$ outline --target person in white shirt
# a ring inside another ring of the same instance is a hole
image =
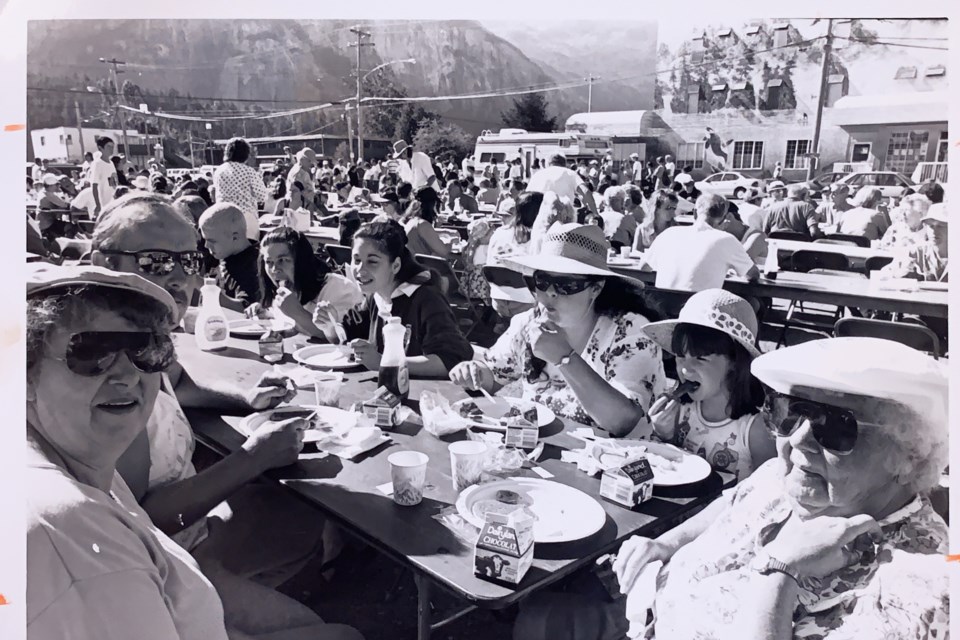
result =
[[[579,195],[592,214],[599,215],[595,200],[586,190],[585,182],[577,172],[567,168],[566,158],[561,154],[554,154],[550,159],[550,166],[540,170],[533,176],[527,186],[527,190],[545,193],[552,191],[562,198],[566,198],[572,202]]]
[[[100,156],[95,158],[90,171],[90,181],[92,185],[95,204],[93,215],[97,218],[101,211],[113,199],[115,190],[118,185],[117,169],[110,159],[114,152],[115,144],[113,140],[108,137],[98,137],[96,141]]]
[[[213,178],[216,202],[234,204],[242,211],[246,222],[246,237],[251,240],[259,240],[259,203],[266,201],[267,191],[259,171],[246,163],[250,155],[250,145],[242,138],[236,137],[227,142],[224,154],[225,161],[216,171]]]
[[[35,158],[34,164],[31,168],[31,177],[35,185],[42,182],[42,177],[45,172],[40,158]]]
[[[714,194],[705,194],[696,201],[697,220],[692,226],[681,226],[668,228],[656,238],[644,256],[643,271],[656,271],[655,287],[659,288],[689,291],[698,291],[714,288],[722,288],[728,271],[732,270],[738,275],[753,280],[759,279],[759,271],[739,240],[732,235],[716,228],[726,219],[727,201],[721,196]]]
[[[81,179],[87,179],[94,160],[94,155],[90,152],[86,152],[84,155],[84,161],[81,167]]]
[[[632,164],[631,176],[631,180],[639,184],[643,177],[643,171],[644,165],[642,161],[640,161],[639,154],[634,153],[629,156]]]
[[[92,186],[85,182],[84,187],[70,202],[71,211],[84,212],[91,218],[96,204],[94,200]]]
[[[676,166],[672,155],[665,155],[665,168],[666,176],[671,181],[676,174]]]
[[[393,158],[399,161],[398,172],[402,181],[411,183],[414,191],[423,186],[430,186],[439,193],[441,189],[434,171],[431,159],[427,154],[415,150],[402,139],[394,143],[394,151]]]

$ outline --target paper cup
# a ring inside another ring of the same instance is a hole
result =
[[[451,443],[448,448],[450,453],[452,486],[458,493],[472,485],[477,484],[480,480],[483,469],[483,465],[487,450],[487,445],[483,442],[466,440]]]
[[[342,372],[317,372],[314,378],[315,396],[317,406],[337,406],[340,392],[344,376]]]
[[[630,258],[631,254],[632,248],[631,246],[622,246],[620,249],[620,257],[626,259]]]
[[[402,451],[389,455],[388,460],[391,466],[391,474],[393,486],[393,499],[396,504],[404,506],[413,506],[419,504],[422,500],[425,478],[426,466],[429,459],[427,455],[416,451]]]
[[[199,311],[199,307],[189,307],[183,316],[182,323],[185,333],[190,334],[194,334],[196,322]]]

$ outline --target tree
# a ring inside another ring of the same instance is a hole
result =
[[[556,127],[556,118],[548,117],[547,110],[548,105],[544,95],[537,93],[521,95],[514,99],[512,108],[506,112],[501,112],[501,120],[506,127],[523,129],[532,132],[553,132]]]
[[[474,140],[470,135],[460,127],[454,124],[431,120],[421,125],[418,130],[413,142],[415,148],[436,159],[452,154],[458,161],[470,154],[473,150]]]
[[[783,83],[781,90],[779,109],[797,109],[797,103],[793,81],[793,71],[795,68],[794,60],[790,59],[783,68],[781,76]]]
[[[339,144],[336,148],[333,155],[333,159],[340,159],[347,163],[351,161],[352,145],[345,141]]]
[[[414,140],[420,127],[431,122],[435,122],[439,120],[438,114],[429,111],[418,105],[411,103],[407,103],[402,106],[393,134],[393,140],[406,140],[408,143]]]

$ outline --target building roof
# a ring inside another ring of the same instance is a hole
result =
[[[652,129],[666,129],[667,125],[657,113],[647,110],[632,110],[630,111],[617,111],[578,113],[570,116],[565,123],[565,131],[582,131],[593,134],[604,135],[636,136]]]
[[[761,30],[761,25],[754,25],[746,28],[745,34],[751,36],[758,34]]]
[[[730,83],[730,90],[735,91],[745,90],[750,82],[746,81],[742,81],[740,82],[734,82]]]
[[[925,71],[925,76],[929,77],[934,76],[941,76],[945,75],[946,69],[944,65],[941,64],[928,67]]]
[[[895,79],[913,79],[917,77],[917,68],[914,66],[906,66],[898,68],[898,69],[895,75]]]
[[[255,144],[266,144],[279,142],[318,141],[322,139],[327,140],[340,140],[344,139],[344,135],[334,135],[314,134],[312,135],[297,135],[272,137],[244,138],[248,143]],[[393,142],[385,138],[364,135],[364,141],[380,141]],[[232,138],[212,140],[215,144],[224,145]]]
[[[769,87],[778,87],[783,85],[783,80],[781,79],[773,79],[769,80],[766,86]]]
[[[717,84],[711,85],[711,89],[714,91],[722,91],[726,89],[728,84],[724,83],[721,83]]]
[[[845,79],[845,74],[830,74],[827,80],[828,84],[842,83]]]
[[[945,90],[935,92],[912,92],[866,96],[848,96],[838,99],[830,111],[831,121],[840,126],[855,126],[941,122],[946,123],[948,119],[948,94]]]
[[[734,31],[730,28],[726,28],[720,30],[716,32],[717,37],[722,37],[731,36],[733,32]]]

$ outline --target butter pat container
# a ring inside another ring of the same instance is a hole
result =
[[[520,582],[532,564],[534,548],[533,535],[534,515],[524,508],[520,507],[506,514],[488,513],[475,545],[474,558],[474,572],[478,577],[487,580],[515,585]]]
[[[392,393],[385,387],[381,385],[376,391],[372,397],[362,403],[361,408],[364,415],[373,420],[377,427],[389,429],[394,427],[399,424],[399,411],[401,402],[399,397]]]
[[[629,460],[617,466],[605,469],[601,477],[600,495],[609,500],[630,508],[638,505],[652,497],[654,473],[646,457],[640,456]]]
[[[525,421],[518,424],[508,424],[506,428],[505,439],[505,445],[509,447],[515,447],[529,449],[536,447],[538,443],[539,434],[539,430],[538,426]]]

